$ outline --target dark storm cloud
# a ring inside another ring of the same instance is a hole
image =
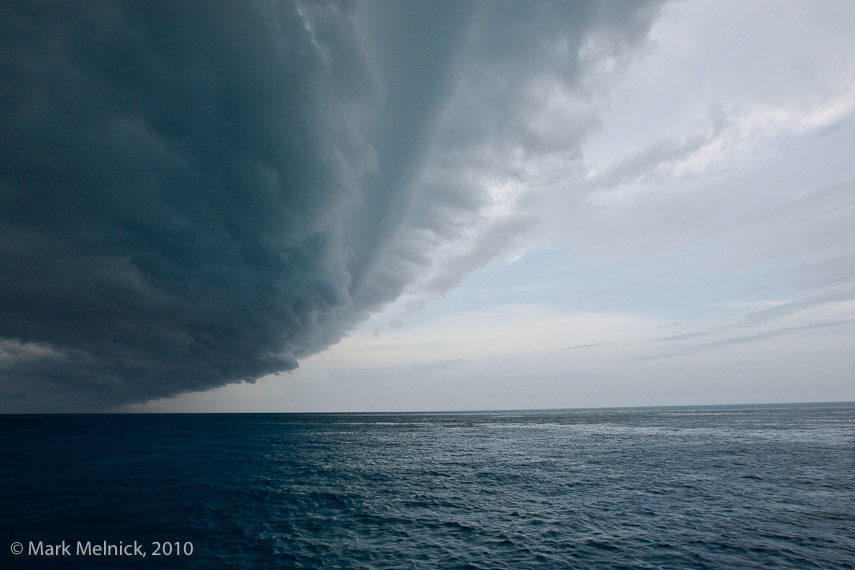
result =
[[[211,387],[296,367],[296,357],[321,349],[339,336],[337,312],[349,307],[347,259],[341,243],[340,211],[354,194],[357,173],[373,165],[373,151],[352,126],[352,107],[369,87],[346,5],[313,6],[308,12],[291,3],[202,2],[4,3],[1,8],[0,146],[0,320],[2,387],[5,393],[64,394],[106,403],[149,398]]]
[[[575,92],[586,88],[577,76],[598,57],[614,59],[647,34],[655,13],[646,5],[544,3],[535,9],[512,3],[368,3],[360,7],[343,2],[3,2],[0,7],[0,399],[6,409],[86,409],[201,390],[295,368],[298,359],[327,348],[372,310],[397,297],[431,261],[431,249],[461,234],[486,201],[467,173],[507,163],[507,154],[578,156],[580,141],[597,121],[582,104],[578,117],[532,127],[530,116],[545,100],[538,85],[545,78]],[[500,221],[432,283],[449,288],[511,241],[507,229],[528,223],[520,216]],[[578,54],[592,46],[609,49],[587,61]]]
[[[571,186],[569,172],[582,170],[582,143],[599,127],[603,89],[631,61],[633,51],[644,41],[660,10],[658,2],[471,2],[468,11],[457,8],[454,21],[468,21],[468,26],[448,26],[431,34],[442,44],[458,46],[438,84],[446,87],[450,72],[452,87],[439,95],[444,104],[425,134],[430,139],[425,152],[416,153],[418,171],[408,173],[408,200],[400,202],[407,207],[394,239],[376,251],[369,269],[377,278],[359,290],[362,299],[376,291],[381,298],[418,278],[416,288],[427,298],[442,295],[460,284],[467,276],[520,245],[526,235],[537,231],[553,206],[543,187],[564,179]],[[510,190],[504,197],[497,198],[496,190]],[[385,153],[377,152],[381,163]],[[418,299],[411,306],[422,306]]]

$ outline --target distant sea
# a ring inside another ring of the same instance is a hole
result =
[[[0,528],[0,568],[118,568],[285,569],[289,568],[442,569],[855,569],[855,404],[798,405],[615,409],[487,413],[0,416]]]

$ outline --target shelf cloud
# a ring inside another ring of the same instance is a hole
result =
[[[479,176],[521,152],[543,158],[578,155],[579,140],[596,125],[596,114],[585,107],[595,58],[619,61],[622,51],[643,40],[656,13],[648,4],[516,4],[358,5],[342,2],[96,2],[4,2],[0,9],[0,75],[0,364],[0,395],[11,409],[90,409],[196,391],[294,369],[301,358],[329,347],[368,314],[392,300],[437,262],[436,252],[469,229],[473,218],[484,221],[481,251],[461,251],[434,280],[443,291],[502,250],[508,242],[495,227],[525,228],[508,216],[491,221]],[[551,110],[554,122],[525,111],[559,103],[568,109],[567,94],[577,93],[580,112]]]

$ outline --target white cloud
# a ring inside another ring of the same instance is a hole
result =
[[[510,306],[449,316],[380,336],[349,337],[331,351],[308,358],[298,370],[285,376],[263,380],[248,391],[231,385],[206,394],[192,394],[134,409],[161,411],[195,409],[211,410],[304,411],[498,409],[773,401],[840,399],[852,394],[845,365],[853,363],[850,340],[855,329],[855,304],[850,302],[830,304],[761,325],[740,326],[752,309],[699,318],[670,327],[671,315],[642,315],[611,313],[561,313],[544,306]],[[685,339],[660,340],[663,331],[683,331]],[[809,373],[814,384],[799,382]]]

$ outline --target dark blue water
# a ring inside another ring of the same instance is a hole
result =
[[[0,481],[0,568],[666,568],[670,569],[855,568],[855,403],[766,407],[720,407],[452,414],[1,416],[2,474]],[[147,556],[78,554],[77,543],[138,545]],[[154,556],[155,542],[170,542],[171,555]],[[68,545],[69,553],[46,554],[50,544]],[[10,553],[16,540],[25,550],[20,556]]]

